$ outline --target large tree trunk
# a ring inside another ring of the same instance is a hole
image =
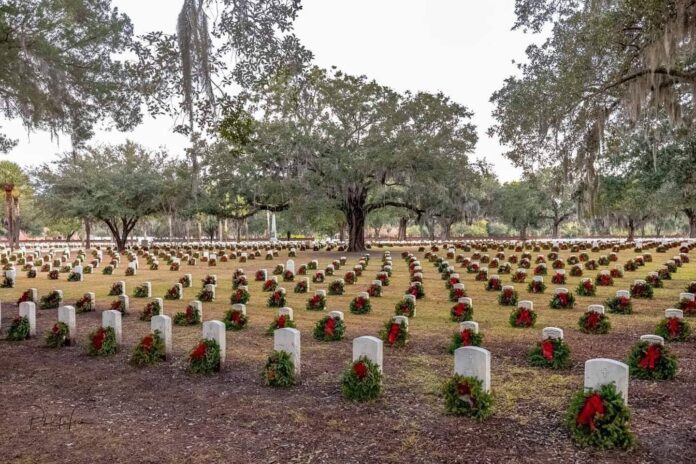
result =
[[[8,243],[12,252],[14,250],[15,242],[14,243],[15,232],[14,234],[15,225],[14,208],[12,194],[12,188],[5,187],[6,213]]]
[[[628,218],[628,235],[627,242],[633,242],[635,237],[635,226],[634,222],[632,218]]]
[[[452,224],[448,223],[442,223],[443,233],[443,240],[449,240],[451,236],[451,230]]]
[[[523,242],[527,240],[527,226],[525,225],[520,228],[520,235],[519,237],[520,241],[524,241]]]
[[[170,214],[168,217],[168,226],[169,236],[169,240],[173,240],[174,236],[173,225],[173,215]]]
[[[351,192],[346,200],[344,207],[344,211],[348,228],[349,242],[348,247],[348,251],[365,251],[365,223],[367,215],[366,194],[361,188],[356,192]]]
[[[685,208],[684,211],[689,221],[689,237],[692,238],[696,238],[696,210],[689,208]]]
[[[408,216],[399,218],[398,240],[402,240],[402,241],[406,240],[407,236],[407,228],[409,220]]]
[[[560,225],[560,222],[555,221],[553,222],[552,231],[552,236],[554,239],[558,238]]]
[[[133,230],[139,219],[138,217],[123,217],[119,218],[115,218],[103,219],[109,229],[116,244],[118,252],[122,252],[125,251],[129,235]]]
[[[85,239],[85,246],[88,251],[91,247],[91,220],[90,218],[86,218],[84,219]]]

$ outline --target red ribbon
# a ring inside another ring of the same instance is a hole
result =
[[[531,313],[528,309],[524,308],[519,310],[516,320],[516,324],[519,325],[526,326],[531,325],[532,321],[532,318]]]
[[[598,324],[600,320],[600,314],[596,312],[592,311],[588,315],[585,321],[585,328],[590,329],[594,329]]]
[[[207,347],[206,347],[205,343],[201,342],[195,349],[191,354],[190,356],[192,359],[199,360],[203,358],[206,354]]]
[[[389,331],[388,338],[388,342],[390,345],[395,343],[396,339],[398,336],[401,328],[400,324],[396,323],[392,323]]]
[[[594,422],[596,416],[603,416],[605,409],[602,398],[597,392],[587,397],[581,410],[576,419],[576,423],[581,426],[589,426],[590,430],[594,432],[596,428]]]
[[[334,334],[334,329],[336,324],[336,320],[332,317],[329,317],[325,323],[324,327],[324,331],[326,335],[331,336],[335,335]]]
[[[154,341],[153,337],[150,334],[142,339],[141,345],[144,349],[148,351],[152,348]]]
[[[548,339],[542,342],[541,346],[542,350],[542,354],[544,358],[550,361],[553,359],[554,353],[554,345],[552,340]]]
[[[101,349],[106,336],[106,330],[102,327],[100,327],[97,331],[95,335],[92,340],[92,344],[93,346],[97,351]]]
[[[285,315],[280,315],[277,319],[276,323],[276,327],[279,328],[284,328],[286,323],[286,319]]]
[[[558,295],[559,301],[562,306],[566,306],[568,304],[569,300],[569,295],[566,293],[561,293],[559,294]]]
[[[656,362],[660,359],[661,355],[661,347],[656,344],[651,344],[647,349],[645,354],[639,362],[639,366],[644,369],[654,369]]]
[[[460,332],[461,347],[462,346],[470,346],[471,344],[471,330],[469,329],[465,329]]]
[[[357,361],[353,366],[353,370],[355,374],[358,378],[362,380],[367,374],[368,373],[368,369],[365,363],[361,361]]]
[[[679,335],[681,331],[681,324],[679,319],[675,317],[667,319],[667,330],[669,334],[671,337],[675,337]]]
[[[239,324],[241,320],[241,311],[234,310],[236,311],[232,311],[230,316],[230,320],[236,324]]]

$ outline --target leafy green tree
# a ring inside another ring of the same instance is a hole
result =
[[[87,215],[103,222],[110,232],[119,250],[125,249],[129,235],[141,218],[161,211],[163,187],[162,168],[166,156],[162,153],[151,152],[132,142],[127,142],[121,145],[89,148],[84,153],[65,155],[50,165],[44,164],[34,172],[34,183],[39,201],[58,218],[79,218]]]
[[[666,115],[673,126],[691,127],[694,115],[693,94],[696,81],[696,49],[691,45],[696,38],[696,5],[690,0],[649,1],[637,0],[614,1],[574,0],[516,0],[516,28],[534,32],[551,31],[542,44],[527,47],[527,62],[520,65],[520,75],[508,78],[500,89],[492,95],[496,124],[489,130],[510,148],[506,155],[515,165],[531,170],[540,164],[558,166],[565,173],[574,174],[578,200],[591,212],[600,184],[598,167],[605,155],[612,155],[607,139],[609,134],[626,131],[645,120],[644,129],[651,131],[655,121]]]
[[[495,215],[503,222],[519,231],[519,238],[523,241],[527,239],[529,229],[538,227],[543,218],[542,196],[538,190],[527,180],[510,182],[503,184],[497,192],[495,197],[496,211]]]
[[[538,191],[543,211],[542,218],[549,221],[551,225],[551,229],[553,238],[558,238],[561,224],[574,216],[575,212],[575,206],[571,194],[572,184],[566,182],[562,171],[557,168],[543,168],[534,173],[528,173],[525,177],[533,188]]]
[[[94,124],[107,119],[111,120],[119,130],[129,130],[141,121],[139,95],[129,72],[129,63],[115,58],[127,50],[132,40],[132,25],[129,18],[111,7],[111,0],[5,0],[0,6],[0,92],[3,114],[10,119],[20,119],[28,130],[49,130],[52,134],[67,133],[71,138],[74,147],[78,147],[92,137]],[[0,152],[9,150],[17,143],[0,133]]]
[[[389,206],[417,209],[409,200],[410,186],[416,180],[425,185],[426,178],[435,183],[436,166],[467,165],[467,156],[476,142],[474,127],[469,121],[472,112],[443,95],[422,93],[401,95],[362,76],[357,77],[315,68],[301,76],[279,79],[258,95],[259,106],[264,112],[264,117],[247,149],[248,154],[238,160],[237,166],[246,165],[249,172],[266,180],[265,188],[257,182],[260,191],[270,192],[276,205],[297,201],[312,201],[320,197],[343,213],[349,232],[349,251],[359,251],[365,249],[364,236],[365,221],[370,212]]]

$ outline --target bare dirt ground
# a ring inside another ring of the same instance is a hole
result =
[[[15,289],[0,289],[4,330],[17,314],[16,300],[24,289],[37,286],[41,295],[53,288],[63,288],[67,305],[89,290],[97,293],[98,311],[78,315],[78,345],[57,350],[44,348],[43,335],[57,319],[57,310],[37,310],[39,337],[25,342],[0,341],[0,461],[12,463],[47,462],[182,462],[193,463],[310,462],[353,463],[376,462],[627,462],[696,462],[696,340],[669,344],[679,361],[679,372],[675,381],[657,382],[630,379],[629,404],[638,445],[634,451],[597,452],[575,447],[562,423],[571,396],[582,387],[583,363],[589,358],[606,357],[624,361],[639,335],[652,333],[665,308],[673,306],[689,281],[696,280],[696,253],[651,300],[634,300],[634,315],[611,315],[612,329],[608,335],[584,335],[577,330],[577,321],[588,304],[600,303],[679,252],[674,249],[663,255],[651,250],[655,261],[615,282],[614,287],[600,287],[596,297],[578,297],[575,309],[556,311],[547,306],[554,287],[548,275],[546,295],[528,295],[524,284],[515,285],[522,299],[532,299],[540,316],[534,329],[512,329],[507,322],[510,309],[497,306],[497,293],[485,292],[482,283],[456,265],[474,302],[474,317],[485,337],[483,346],[492,352],[492,386],[496,403],[494,415],[484,423],[445,415],[439,388],[453,370],[453,359],[446,349],[457,324],[449,320],[448,293],[436,269],[412,248],[423,264],[426,297],[418,302],[417,316],[410,322],[411,343],[404,349],[385,349],[385,380],[383,398],[371,404],[353,404],[340,397],[340,375],[351,359],[351,342],[358,335],[376,335],[409,285],[407,266],[400,256],[402,249],[392,248],[394,275],[382,298],[374,298],[370,315],[352,315],[348,308],[349,300],[367,287],[379,269],[383,249],[370,249],[371,261],[356,285],[346,287],[345,296],[328,296],[328,308],[345,311],[347,330],[343,341],[327,343],[312,339],[313,324],[325,314],[304,310],[308,295],[293,294],[291,283],[287,283],[289,306],[295,308],[295,321],[302,334],[302,376],[298,385],[284,390],[264,387],[259,375],[273,342],[264,332],[278,310],[267,308],[260,282],[253,282],[254,270],[286,262],[285,249],[274,261],[259,259],[242,264],[232,261],[215,267],[182,265],[181,272],[141,270],[135,277],[123,277],[125,266],[118,268],[113,276],[86,275],[83,283],[48,280],[45,273],[28,280],[21,272]],[[85,336],[96,328],[113,297],[106,296],[113,281],[126,280],[128,295],[142,281],[152,281],[154,296],[162,296],[186,271],[194,274],[194,288],[185,289],[184,301],[165,301],[165,314],[180,312],[200,288],[200,280],[208,273],[218,274],[217,302],[204,304],[204,319],[220,319],[229,305],[232,271],[243,266],[250,280],[249,327],[241,332],[227,332],[227,361],[221,373],[208,377],[186,373],[186,357],[200,335],[200,327],[174,327],[174,357],[156,366],[138,370],[127,363],[130,350],[149,330],[149,323],[139,321],[137,314],[148,300],[131,298],[131,314],[123,319],[124,346],[116,356],[96,359],[85,355]],[[573,367],[562,372],[529,367],[527,353],[546,325],[562,327],[572,351]],[[318,259],[321,269],[342,253],[300,251],[295,259],[297,265]],[[359,255],[348,255],[348,264],[336,273],[340,277],[358,261]],[[636,254],[631,250],[621,251],[619,264]],[[580,279],[569,277],[567,287],[574,290]],[[311,289],[328,287],[331,278]],[[584,271],[586,276],[594,277],[598,271]]]

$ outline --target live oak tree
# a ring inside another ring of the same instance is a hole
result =
[[[4,0],[0,6],[0,109],[6,118],[20,120],[28,130],[49,130],[53,135],[68,134],[74,146],[79,147],[92,136],[95,124],[105,120],[112,121],[119,130],[129,130],[141,121],[139,96],[126,61],[114,58],[128,49],[132,38],[132,25],[129,18],[111,7],[111,0]],[[9,151],[17,142],[0,133],[0,152]]]
[[[572,199],[572,183],[566,183],[567,178],[560,169],[547,167],[532,173],[525,173],[525,179],[529,181],[530,187],[537,191],[541,200],[542,212],[541,218],[549,222],[551,226],[552,238],[558,238],[560,226],[564,222],[573,217],[576,211],[576,206]]]
[[[292,32],[292,26],[301,5],[298,0],[182,0],[175,33],[152,32],[137,38],[133,47],[139,62],[134,68],[139,81],[143,82],[141,89],[150,113],[154,115],[166,114],[178,120],[174,131],[190,136],[193,144],[189,153],[192,173],[191,193],[195,201],[199,193],[201,170],[200,159],[205,155],[196,149],[195,137],[216,132],[224,109],[234,106],[235,95],[240,87],[249,87],[282,70],[299,71],[311,57],[311,53],[303,48]]]
[[[489,130],[510,148],[506,155],[514,164],[532,170],[540,164],[559,166],[565,173],[573,173],[579,202],[590,213],[600,187],[598,164],[602,158],[611,155],[606,138],[610,133],[629,130],[643,119],[654,120],[666,115],[673,126],[692,130],[696,77],[694,41],[696,37],[696,2],[689,0],[646,1],[642,0],[516,0],[516,28],[535,32],[550,31],[541,45],[531,45],[527,50],[527,62],[520,65],[520,75],[508,78],[501,89],[493,94],[495,125]],[[646,124],[648,132],[655,125]]]
[[[164,160],[164,154],[147,150],[131,141],[121,145],[111,146],[91,147],[78,154],[64,155],[50,165],[46,163],[35,171],[34,176],[37,195],[45,210],[51,211],[58,217],[83,217],[87,215],[103,222],[110,232],[119,250],[125,250],[129,235],[142,217],[161,211],[162,179],[162,167]]]
[[[493,214],[503,222],[518,230],[519,232],[519,239],[523,241],[527,239],[529,229],[538,227],[543,219],[542,195],[529,181],[521,180],[506,183],[502,185],[495,195],[495,207]]]
[[[468,165],[468,154],[477,142],[474,128],[470,121],[472,112],[441,94],[418,93],[401,95],[363,76],[350,76],[340,72],[314,68],[300,75],[282,76],[256,94],[254,102],[264,114],[254,137],[247,146],[248,155],[245,161],[255,170],[262,169],[277,196],[287,191],[289,201],[311,201],[315,198],[322,198],[344,214],[348,229],[349,251],[365,250],[364,232],[367,215],[372,211],[389,206],[415,209],[419,207],[410,201],[410,186],[416,182],[436,184],[440,181],[434,175],[440,166],[456,167]]]

